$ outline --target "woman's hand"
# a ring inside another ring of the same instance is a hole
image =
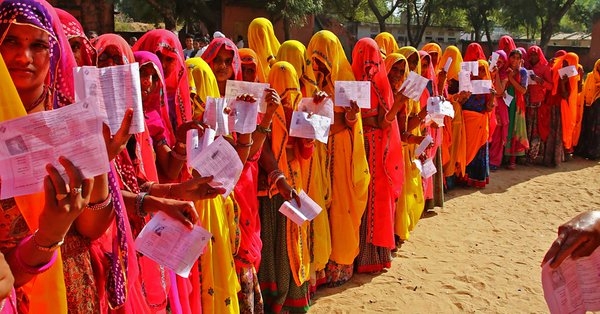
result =
[[[276,185],[280,195],[287,201],[289,201],[293,199],[295,199],[299,207],[300,206],[301,206],[300,198],[299,197],[295,190],[290,186],[285,178],[284,178],[277,181]]]
[[[542,265],[549,261],[552,268],[556,268],[568,257],[576,259],[590,255],[600,244],[600,211],[589,211],[580,214],[558,228],[558,234],[557,238],[552,244],[550,248],[545,255],[543,260]]]
[[[120,127],[113,137],[111,134],[110,129],[106,124],[103,124],[103,134],[108,154],[109,161],[112,161],[125,147],[131,136],[132,135],[128,133],[132,122],[133,114],[133,110],[134,109],[130,108],[125,111],[125,114]]]
[[[62,240],[69,230],[73,222],[82,212],[89,202],[92,191],[94,180],[93,178],[84,178],[80,170],[64,157],[60,157],[59,162],[64,168],[69,178],[69,184],[65,183],[58,170],[49,163],[46,167],[48,174],[44,179],[45,205],[39,218],[39,229],[36,235],[36,242],[43,246],[50,246]]]
[[[164,212],[171,217],[180,222],[188,228],[193,229],[194,225],[198,222],[199,216],[196,209],[194,205],[191,201],[184,201],[162,198],[157,198],[156,209]]]
[[[326,92],[322,91],[318,91],[314,94],[313,98],[313,102],[316,104],[318,104],[325,100],[328,96],[328,95]]]
[[[176,131],[176,141],[180,143],[186,144],[187,138],[187,132],[190,130],[194,129],[198,130],[198,137],[199,137],[203,136],[204,132],[204,131],[207,126],[202,123],[201,121],[196,120],[192,120],[183,123],[179,125]]]
[[[357,113],[361,110],[360,109],[356,101],[354,100],[350,100],[350,107],[345,107],[346,114],[346,118],[350,120],[355,120],[356,118]]]
[[[256,102],[257,99],[256,98],[254,95],[246,94],[241,94],[236,97],[237,100],[247,102],[253,103]]]
[[[265,115],[272,116],[280,105],[281,105],[281,99],[279,95],[274,88],[266,88],[265,91],[265,100],[267,104]]]
[[[10,268],[3,254],[0,252],[0,300],[7,298],[11,293],[15,280],[12,273]]]
[[[218,195],[225,193],[225,189],[221,187],[214,187],[208,184],[213,181],[213,176],[209,176],[207,177],[195,177],[182,183],[172,185],[170,191],[167,195],[167,198],[171,198],[188,201],[194,201],[204,199],[210,199],[215,197]]]

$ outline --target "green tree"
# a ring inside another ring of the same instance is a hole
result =
[[[386,21],[399,7],[402,2],[401,0],[394,0],[391,4],[391,8],[387,9],[387,2],[385,1],[368,0],[367,2],[369,7],[373,13],[379,25],[380,32],[385,32],[387,29],[386,25]]]
[[[285,38],[286,40],[291,39],[290,31],[292,26],[297,25],[301,25],[306,21],[306,16],[319,13],[322,10],[323,4],[322,0],[270,0],[266,2],[266,7],[270,14],[272,22],[275,22],[282,18],[283,20]]]

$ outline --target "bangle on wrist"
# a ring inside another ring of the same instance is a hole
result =
[[[135,210],[137,216],[142,217],[142,218],[147,216],[148,213],[143,209],[144,200],[147,194],[146,192],[141,192],[137,194],[135,202]]]
[[[273,186],[278,177],[283,176],[285,177],[282,171],[278,169],[276,169],[270,172],[268,176],[268,182],[269,186]]]
[[[145,181],[140,187],[140,192],[145,192],[149,195],[151,195],[151,190],[152,186],[157,182],[151,181]]]
[[[251,138],[249,143],[244,143],[236,142],[236,147],[247,148],[251,148],[254,143],[255,142]]]
[[[272,130],[268,127],[264,127],[259,124],[260,125],[257,125],[256,129],[258,132],[266,134],[271,133]]]
[[[90,210],[93,211],[97,211],[102,210],[109,207],[112,203],[112,197],[110,193],[109,193],[106,199],[103,201],[99,203],[94,203],[96,204],[89,203],[85,208]]]
[[[395,118],[395,116],[392,117],[392,119],[388,119],[387,114],[388,114],[387,112],[384,116],[384,120],[389,123],[390,123],[394,122]]]
[[[36,240],[36,237],[38,233],[39,229],[38,229],[34,231],[34,232],[31,236],[31,240],[37,250],[44,252],[52,252],[56,250],[63,244],[64,244],[64,238],[63,238],[58,241],[53,243],[48,246],[44,246],[39,244]]]
[[[354,118],[350,118],[348,117],[348,113],[349,112],[345,113],[345,119],[349,122],[355,122],[357,119],[357,117],[356,114]]]
[[[13,272],[17,272],[22,271],[25,273],[32,275],[36,275],[42,273],[52,267],[56,260],[58,255],[57,250],[54,250],[52,256],[49,261],[44,264],[37,266],[33,266],[29,265],[22,260],[21,253],[23,244],[28,241],[32,241],[33,235],[30,235],[22,240],[20,244],[16,247],[12,255],[14,263],[11,263],[11,269],[13,266],[17,269],[13,269]]]

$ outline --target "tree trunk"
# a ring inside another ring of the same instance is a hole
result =
[[[164,20],[165,25],[165,29],[173,31],[177,31],[177,20],[174,7],[175,3],[170,3],[165,5],[162,1],[156,0],[145,0],[160,13]]]
[[[576,0],[568,0],[559,8],[560,9],[556,12],[549,11],[546,17],[546,24],[542,23],[541,33],[540,40],[540,47],[542,51],[546,51],[549,42],[553,34],[555,29],[559,24],[562,18],[567,12]]]
[[[284,36],[286,41],[291,39],[291,27],[290,23],[289,18],[284,16],[283,20],[284,28]]]
[[[485,15],[484,18],[484,28],[487,39],[487,43],[488,49],[490,52],[493,51],[493,46],[491,36],[490,28],[489,24],[489,20],[487,19],[487,15]]]
[[[381,32],[385,32],[386,30],[386,25],[385,18],[381,13],[377,7],[374,1],[375,0],[368,0],[368,5],[371,10],[375,16],[378,22],[379,26],[379,31]]]

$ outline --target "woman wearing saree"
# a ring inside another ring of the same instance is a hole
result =
[[[524,156],[526,151],[529,147],[529,143],[527,137],[527,133],[525,117],[525,93],[527,92],[528,78],[526,69],[522,67],[522,55],[520,50],[515,49],[510,52],[507,73],[508,80],[506,90],[509,95],[513,97],[508,109],[509,119],[508,133],[506,142],[504,155],[507,157],[508,161],[507,169],[512,170],[516,169],[516,161],[517,157]]]
[[[580,139],[576,151],[579,156],[592,160],[596,160],[600,158],[600,60],[597,60],[594,65],[592,72],[588,73],[583,90],[584,106]]]
[[[438,89],[441,95],[442,95],[453,104],[454,112],[454,118],[444,117],[444,130],[442,146],[442,154],[443,170],[447,189],[453,188],[455,178],[460,178],[465,174],[466,162],[466,152],[465,131],[461,103],[465,101],[470,95],[464,91],[459,91],[458,77],[463,59],[461,54],[457,47],[453,46],[447,47],[438,64]],[[447,72],[444,69],[444,65],[451,59],[450,65]]]
[[[536,163],[541,156],[540,151],[542,142],[540,134],[540,129],[548,130],[548,125],[539,125],[545,121],[539,118],[541,116],[547,116],[546,106],[542,107],[548,93],[553,89],[551,69],[540,47],[534,45],[528,48],[529,63],[534,74],[529,77],[536,83],[528,85],[529,93],[529,101],[527,105],[526,121],[527,129],[527,135],[530,143],[530,147],[527,153],[527,160],[532,163]]]
[[[55,8],[56,11],[63,27],[64,32],[67,37],[77,64],[77,66],[95,66],[97,56],[94,47],[88,39],[79,21],[69,13],[61,9]]]
[[[579,84],[580,76],[576,75],[568,78],[569,86],[569,90],[568,97],[561,102],[561,113],[563,133],[563,143],[566,157],[572,157],[573,149],[574,145],[573,144],[575,129],[577,122],[577,110],[578,104]],[[574,66],[576,69],[579,62],[579,58],[577,54],[570,52],[563,57],[563,63],[566,62],[567,66]],[[554,74],[558,76],[558,73]]]
[[[504,149],[508,133],[509,119],[508,112],[508,108],[505,103],[504,98],[506,88],[508,80],[507,67],[508,69],[508,58],[506,54],[503,50],[497,50],[496,52],[499,56],[495,67],[491,69],[491,73],[493,84],[496,91],[496,104],[495,111],[496,127],[492,132],[489,149],[489,163],[491,171],[495,171],[501,166],[504,154]]]
[[[253,20],[248,27],[248,47],[257,53],[259,66],[258,71],[258,76],[259,80],[264,82],[267,80],[269,71],[272,64],[276,61],[275,57],[280,47],[280,43],[275,35],[272,23],[266,18],[259,17]]]
[[[67,186],[54,166],[47,165],[48,176],[44,180],[44,192],[2,200],[3,216],[1,249],[13,271],[18,295],[20,311],[35,313],[65,312],[82,313],[99,309],[99,298],[95,285],[89,250],[90,241],[100,237],[112,223],[115,213],[121,206],[117,204],[118,192],[110,183],[107,174],[91,178],[83,178],[79,169],[63,156],[58,161],[67,171],[69,182]],[[0,32],[1,36],[0,53],[9,66],[7,70],[2,60],[1,73],[6,89],[2,94],[3,101],[0,112],[0,120],[4,121],[31,113],[62,107],[74,101],[72,69],[76,63],[54,9],[44,1],[23,1],[1,1],[0,6]],[[122,142],[107,138],[107,147],[111,157],[121,147]],[[89,210],[90,206],[99,206],[98,211]],[[28,69],[28,75],[23,75],[23,69]]]
[[[400,109],[406,108],[407,97],[400,95],[395,99],[388,79],[385,66],[377,45],[373,39],[363,38],[358,41],[353,51],[353,62],[352,67],[355,78],[371,82],[371,103],[368,109],[361,110],[365,148],[371,179],[368,189],[369,195],[365,211],[363,215],[361,225],[360,252],[355,263],[358,273],[374,273],[379,272],[391,266],[391,250],[395,248],[394,231],[394,223],[395,201],[400,195],[404,181],[404,169],[399,132],[396,117]]]
[[[374,39],[378,46],[382,55],[383,53],[382,58],[385,59],[387,55],[393,53],[399,49],[399,47],[396,41],[396,40],[392,34],[388,32],[380,32]]]
[[[267,178],[267,182],[259,181],[259,202],[261,219],[262,259],[258,275],[262,289],[266,312],[307,312],[310,304],[309,290],[310,268],[310,257],[308,245],[308,222],[300,226],[277,211],[285,201],[295,199],[299,201],[297,194],[303,190],[302,170],[300,166],[301,159],[309,159],[312,153],[314,140],[291,137],[288,132],[293,111],[295,111],[302,97],[299,87],[299,79],[293,66],[284,60],[274,64],[269,73],[268,81],[281,97],[281,104],[275,113],[271,134],[265,142],[259,161],[260,168]]]
[[[431,62],[435,71],[435,75],[437,76],[437,72],[439,60],[442,56],[442,50],[440,46],[438,44],[434,43],[428,43],[423,46],[421,50],[422,50],[428,53],[431,57]]]
[[[321,169],[317,170],[329,177],[327,182],[330,186],[331,194],[329,207],[324,209],[328,210],[330,227],[332,250],[326,269],[327,281],[330,286],[337,286],[343,284],[351,278],[353,273],[354,261],[359,252],[359,240],[361,219],[366,207],[370,175],[365,153],[364,138],[362,134],[362,119],[356,109],[346,111],[341,107],[334,107],[334,122],[330,129],[326,151],[321,151],[324,147],[316,146],[314,155],[327,155],[326,162],[321,164]],[[320,91],[325,91],[329,95],[334,95],[334,83],[338,80],[353,81],[354,77],[351,66],[347,59],[339,40],[332,32],[324,30],[316,33],[312,37],[307,49]]]
[[[465,128],[466,142],[466,165],[465,176],[461,179],[469,186],[480,188],[484,188],[489,182],[489,152],[488,148],[489,130],[489,114],[494,108],[495,90],[492,88],[489,93],[484,94],[472,95],[462,104],[462,111]],[[471,75],[471,80],[491,80],[487,60],[479,60],[478,76]]]
[[[443,185],[444,185],[443,171],[437,171],[433,176],[422,180],[425,200],[425,210],[430,210],[436,207],[443,207],[444,199]],[[419,53],[421,60],[421,75],[429,80],[424,98],[425,103],[421,102],[421,108],[426,107],[427,101],[430,97],[437,96],[438,91],[437,82],[437,76],[435,73],[435,68],[430,55],[422,49]],[[443,168],[441,153],[441,147],[443,131],[440,127],[431,125],[425,127],[425,131],[433,138],[434,142],[432,146],[426,149],[424,157],[427,158],[432,157],[437,170]]]
[[[167,88],[168,114],[171,121],[171,129],[177,131],[178,126],[191,119],[192,109],[189,92],[189,85],[187,81],[187,77],[182,46],[178,38],[173,32],[162,29],[156,29],[148,32],[141,37],[132,48],[135,51],[148,51],[156,54],[159,58],[163,67],[165,83]]]
[[[312,294],[321,285],[326,284],[326,278],[325,269],[331,253],[331,242],[329,222],[327,211],[322,212],[310,222],[309,232],[311,259],[311,284],[310,289]],[[299,77],[301,91],[303,98],[313,98],[314,103],[320,103],[327,96],[323,91],[319,93],[312,66],[304,45],[297,40],[287,40],[281,46],[276,56],[277,61],[286,61],[293,65]],[[310,158],[300,160],[303,176],[303,187],[308,196],[323,208],[328,208],[331,193],[327,175],[320,171],[311,171],[315,169],[323,169],[322,164],[326,163],[325,144],[315,140],[315,150]]]

